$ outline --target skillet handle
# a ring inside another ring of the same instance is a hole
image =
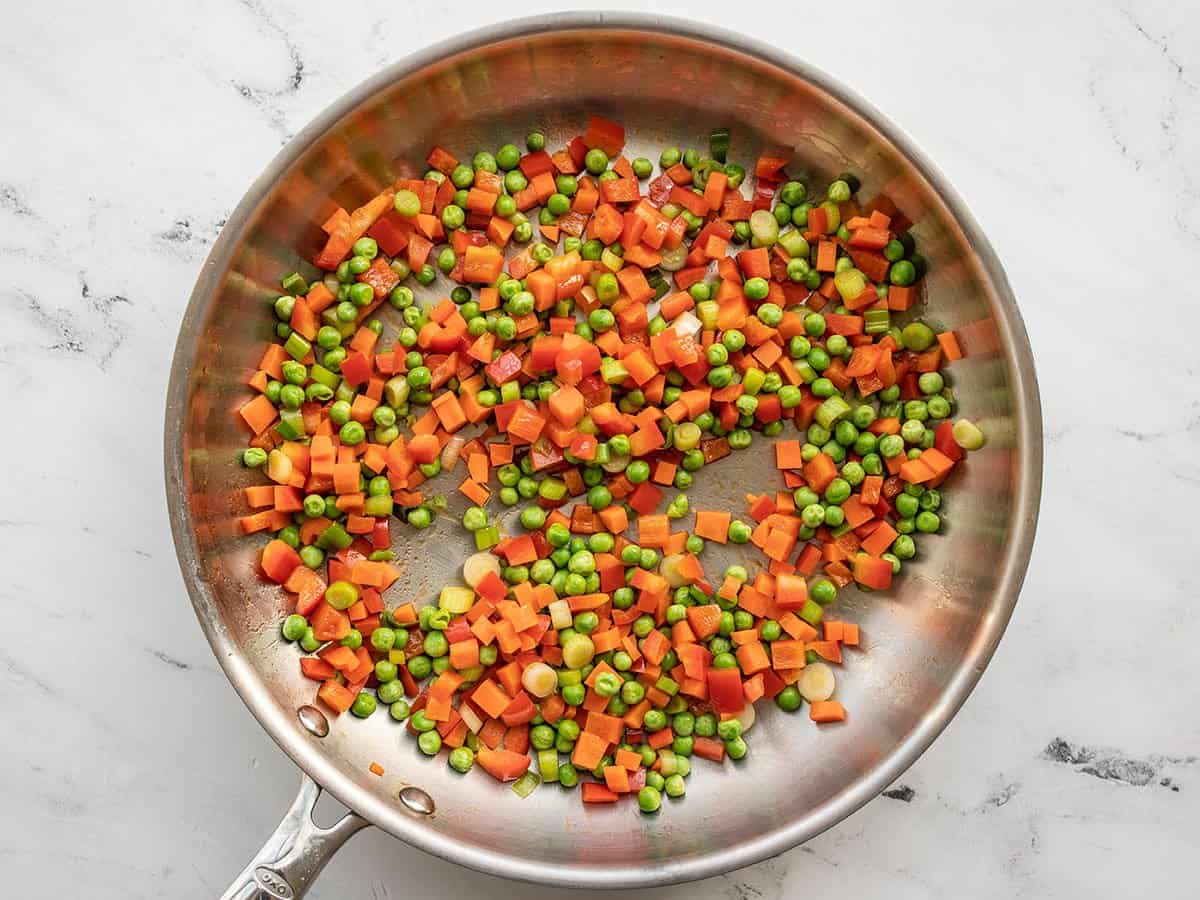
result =
[[[328,829],[319,828],[312,819],[313,810],[322,790],[307,774],[302,774],[302,781],[297,797],[273,834],[222,896],[222,900],[300,900],[334,853],[352,836],[369,823],[354,813],[349,813]]]

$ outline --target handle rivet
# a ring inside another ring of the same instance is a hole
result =
[[[412,812],[423,815],[431,815],[435,810],[435,805],[431,796],[425,791],[417,787],[409,786],[399,791],[399,798],[404,806]]]
[[[255,871],[255,877],[260,886],[272,895],[278,897],[282,900],[292,900],[294,894],[291,887],[280,874],[265,866],[260,866]]]
[[[316,737],[323,738],[329,734],[329,723],[325,714],[315,707],[310,705],[304,705],[299,708],[297,712],[298,719],[304,728]]]

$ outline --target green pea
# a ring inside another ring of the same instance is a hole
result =
[[[837,593],[836,587],[832,582],[827,579],[821,578],[809,585],[808,594],[810,599],[823,606],[830,604],[836,599]]]
[[[781,709],[787,712],[793,712],[799,709],[802,704],[802,697],[797,687],[794,685],[787,685],[775,698],[776,705]]]
[[[408,189],[398,190],[394,196],[393,204],[396,211],[402,216],[408,218],[414,218],[421,212],[421,201],[419,196],[414,192]]]
[[[758,277],[754,277],[747,280],[743,286],[743,290],[747,298],[753,300],[761,300],[766,298],[769,293],[769,285],[765,278]]]
[[[398,668],[392,663],[392,678],[386,681],[382,681],[376,689],[377,700],[381,703],[390,706],[403,699],[404,693],[403,682],[399,680],[397,676]],[[377,665],[377,679],[378,677],[378,663]],[[386,662],[385,659],[379,662]]]
[[[922,511],[916,516],[915,521],[916,530],[925,533],[936,533],[940,528],[940,518],[936,513],[929,511]]]
[[[843,503],[850,497],[851,491],[851,486],[847,480],[841,477],[836,477],[830,482],[823,496],[828,503],[839,504]]]
[[[465,774],[473,767],[475,760],[475,754],[468,746],[460,746],[452,750],[448,757],[448,766],[461,774]]]
[[[786,268],[787,277],[793,282],[799,283],[805,281],[810,272],[810,266],[807,260],[800,258],[793,258],[788,261]]]
[[[357,717],[362,718],[367,718],[376,711],[377,706],[377,702],[374,695],[365,691],[361,691],[356,697],[351,706],[351,713]]]
[[[314,652],[321,647],[322,642],[317,639],[312,628],[307,626],[304,634],[299,641],[300,647],[306,652]]]
[[[943,376],[937,372],[925,372],[920,375],[918,381],[918,386],[922,393],[927,395],[936,394],[941,392],[945,384]]]
[[[660,808],[662,803],[662,796],[659,790],[647,784],[638,791],[637,798],[638,806],[641,812],[649,814],[657,812]]]
[[[611,552],[615,545],[615,540],[613,536],[605,532],[598,532],[587,538],[587,547],[594,553],[606,553]]]
[[[613,314],[610,310],[602,308],[597,308],[588,314],[588,324],[596,332],[604,332],[609,330],[615,326],[615,318]]]
[[[757,317],[766,325],[773,327],[777,326],[782,322],[783,311],[779,306],[773,303],[764,303],[757,310]]]
[[[308,628],[308,623],[304,616],[297,614],[291,614],[284,621],[281,628],[282,635],[285,640],[294,642],[303,638]]]
[[[314,545],[311,545],[300,548],[299,553],[302,563],[307,567],[314,570],[320,567],[325,561],[325,554],[322,549]]]
[[[731,448],[737,450],[746,449],[752,444],[752,433],[747,429],[741,427],[730,432],[727,439]],[[757,404],[755,398],[750,397],[749,400],[755,400],[755,408]]]
[[[411,675],[419,681],[429,676],[432,670],[432,663],[429,657],[422,654],[413,657],[407,660],[406,665]]]
[[[442,746],[442,739],[439,733],[435,730],[430,730],[420,734],[418,738],[418,746],[422,753],[428,756],[435,756],[440,750]]]
[[[905,286],[912,285],[915,281],[917,276],[917,272],[916,268],[910,260],[902,259],[891,264],[888,273],[888,279],[891,285]]]
[[[393,682],[398,678],[398,669],[396,664],[386,659],[380,659],[375,663],[374,670],[377,681],[382,685]]]
[[[707,382],[712,386],[716,388],[722,388],[727,386],[732,383],[734,375],[734,371],[732,367],[726,364],[717,366],[709,370],[706,377]]]
[[[925,421],[928,417],[928,407],[924,400],[911,400],[904,403],[903,411],[906,418],[920,422]]]
[[[583,686],[579,684],[572,684],[562,687],[561,694],[565,703],[571,706],[578,706],[583,703],[585,696],[585,690]]]
[[[662,710],[656,709],[651,709],[646,711],[643,722],[643,730],[650,733],[662,730],[667,724],[666,714]]]
[[[403,721],[409,717],[410,713],[410,704],[406,701],[401,699],[392,703],[389,708],[389,714],[392,719],[396,721]]]
[[[559,192],[555,192],[547,199],[545,209],[554,217],[561,216],[570,211],[571,205],[571,199],[566,195]]]
[[[653,166],[651,161],[644,157],[637,157],[632,162],[631,166],[636,177],[641,180],[648,178],[652,174]]]
[[[597,298],[603,303],[612,303],[618,298],[620,291],[620,286],[616,276],[609,272],[605,272],[599,276],[596,282],[595,287]]]
[[[585,167],[589,173],[596,175],[603,173],[607,168],[609,160],[608,155],[601,148],[592,148],[586,153],[584,162]]]
[[[546,511],[536,506],[529,506],[522,510],[520,517],[520,521],[523,527],[529,530],[535,530],[539,529],[544,525],[546,517]]]
[[[734,543],[743,544],[749,541],[752,529],[745,523],[739,520],[732,520],[728,527],[728,539]]]

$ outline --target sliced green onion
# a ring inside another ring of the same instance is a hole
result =
[[[869,334],[875,334],[887,332],[890,327],[890,312],[886,309],[868,309],[864,312],[865,332]]]
[[[832,429],[835,424],[851,412],[851,408],[848,402],[838,393],[825,399],[817,409],[814,418],[822,427],[828,430]]]
[[[512,791],[522,798],[526,798],[537,788],[541,781],[535,773],[531,772],[527,772],[512,784]]]
[[[666,271],[674,272],[684,268],[689,250],[682,242],[677,248],[669,248],[661,250],[661,257],[660,268]]]
[[[648,285],[655,291],[655,299],[661,299],[670,289],[668,284],[661,274],[655,270],[645,274]]]
[[[297,272],[293,272],[281,279],[281,286],[285,293],[294,296],[298,296],[306,294],[308,290],[308,285],[304,278]]]
[[[717,161],[723,164],[727,161],[727,157],[730,140],[730,130],[726,127],[721,127],[713,130],[710,135],[709,142],[710,155]]]
[[[795,229],[790,229],[779,236],[778,241],[791,258],[802,258],[807,260],[810,252],[810,246],[799,230]]]
[[[779,237],[779,225],[773,214],[768,210],[756,210],[750,215],[749,224],[752,236],[765,245],[773,244]]]
[[[862,272],[854,268],[850,268],[837,273],[834,278],[834,284],[843,301],[852,301],[861,295],[867,288],[867,279]]]
[[[607,385],[619,384],[625,380],[629,374],[626,368],[621,361],[610,357],[604,357],[601,362],[601,378]]]
[[[542,782],[558,782],[558,769],[559,765],[557,752],[552,748],[538,751],[537,755],[538,767],[541,777]]]
[[[297,440],[306,436],[302,411],[298,410],[286,410],[280,410],[280,423],[274,428],[285,440]]]
[[[476,530],[474,533],[475,542],[477,550],[487,550],[499,543],[501,539],[499,529],[497,525],[492,525]]]
[[[317,545],[323,549],[331,549],[343,550],[348,548],[353,542],[353,538],[341,524],[335,522],[329,525],[317,538]]]

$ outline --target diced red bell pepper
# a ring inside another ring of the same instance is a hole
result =
[[[736,668],[728,669],[709,668],[706,673],[710,701],[717,712],[735,714],[741,712],[745,704],[745,699],[739,673]]]

